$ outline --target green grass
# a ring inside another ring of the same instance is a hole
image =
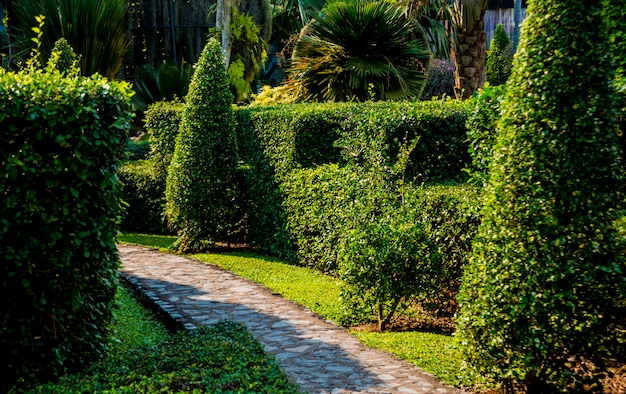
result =
[[[114,392],[145,393],[162,392],[173,393],[184,392],[231,393],[300,393],[296,386],[290,383],[274,359],[265,353],[262,346],[243,325],[226,321],[191,331],[183,331],[172,334],[149,312],[133,298],[125,288],[120,287],[116,295],[117,308],[115,309],[110,338],[110,352],[106,358],[91,365],[84,372],[62,376],[58,381],[37,386],[28,392],[35,393],[69,393]]]
[[[384,333],[372,332],[352,331],[353,335],[357,336],[362,342],[371,347],[375,347],[389,352],[420,367],[426,371],[436,376],[446,383],[456,386],[471,386],[476,379],[461,370],[460,352],[456,341],[453,337],[434,333],[412,332],[388,332]]]
[[[344,311],[339,299],[340,293],[338,280],[311,269],[289,265],[278,260],[249,253],[204,253],[189,256],[204,262],[214,264],[263,285],[271,290],[280,294],[287,299],[295,301],[330,320],[341,322],[344,318]]]
[[[287,264],[275,259],[248,253],[207,253],[191,255],[190,257],[225,268],[241,276],[257,282],[280,294],[287,299],[295,301],[330,320],[341,322],[346,314],[339,298],[339,280],[310,269]],[[417,332],[353,332],[359,339],[369,346],[376,347],[390,352],[418,366],[451,385],[470,387],[477,383],[477,378],[469,373],[462,373],[461,355],[454,337],[440,334]],[[139,234],[125,234],[118,238],[120,242],[134,243],[158,248],[167,251],[176,238]]]

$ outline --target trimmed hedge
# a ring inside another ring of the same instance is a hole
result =
[[[353,167],[330,164],[311,169],[294,170],[281,187],[284,194],[287,225],[299,264],[332,274],[342,273],[354,279],[358,272],[360,285],[364,285],[369,277],[380,281],[389,275],[390,269],[380,262],[380,271],[375,271],[374,260],[384,252],[388,264],[400,251],[392,234],[404,236],[396,231],[404,229],[415,236],[415,250],[408,248],[406,257],[415,264],[404,268],[418,270],[418,283],[410,284],[411,294],[426,309],[440,315],[452,316],[456,311],[456,296],[460,284],[463,268],[467,264],[472,242],[481,219],[481,200],[479,192],[472,186],[406,186],[402,192],[394,183],[386,182],[377,174]],[[424,247],[433,256],[416,261],[416,257]],[[405,292],[399,285],[387,290],[392,299],[395,291],[404,296]],[[366,258],[359,266],[354,265],[362,258]],[[365,253],[374,253],[367,258]],[[358,291],[362,296],[366,291]]]
[[[66,76],[50,66],[45,70],[28,70],[17,73],[0,71],[0,127],[3,141],[0,145],[1,189],[0,210],[0,353],[0,391],[4,392],[18,381],[26,385],[34,379],[50,379],[64,371],[78,369],[106,353],[106,332],[111,313],[117,277],[118,258],[115,243],[121,209],[117,172],[120,161],[125,155],[128,138],[127,131],[132,114],[129,86],[95,75],[90,78]]]
[[[157,169],[157,164],[150,159],[124,163],[120,168],[119,175],[122,185],[122,199],[127,205],[121,221],[121,229],[127,231],[145,233],[168,234],[172,233],[167,226],[167,222],[164,216],[166,175]]]
[[[150,137],[151,144],[149,157],[154,163],[158,174],[166,174],[174,153],[176,145],[176,139],[179,133],[182,116],[184,108],[184,104],[177,101],[162,101],[150,105],[144,114],[145,127],[146,131]]]
[[[623,207],[622,183],[618,159],[620,153],[614,125],[615,115],[608,48],[601,15],[601,0],[577,1],[536,0],[530,3],[514,69],[509,83],[492,162],[483,220],[473,245],[472,262],[467,267],[459,296],[460,310],[457,335],[464,343],[464,355],[471,368],[507,386],[522,385],[526,392],[603,392],[600,381],[607,372],[605,360],[615,358],[624,362],[624,352],[618,341],[623,338],[626,326],[626,269],[623,246],[619,244],[614,223]]]
[[[355,203],[365,192],[368,186],[365,174],[358,172],[354,167],[340,167],[335,164],[330,164],[311,169],[294,170],[281,186],[281,190],[285,197],[284,205],[287,219],[287,228],[292,240],[298,264],[333,274],[337,272],[338,247],[355,223]]]
[[[283,205],[286,197],[280,186],[295,170],[333,163],[342,165],[352,163],[367,169],[375,168],[391,170],[396,165],[401,148],[409,141],[419,137],[419,142],[408,158],[407,170],[402,174],[408,182],[434,182],[452,179],[466,179],[463,169],[469,165],[470,158],[466,138],[465,121],[469,104],[454,100],[442,100],[428,102],[314,104],[239,109],[235,111],[239,126],[238,132],[240,155],[246,166],[245,179],[246,200],[248,205],[248,239],[250,243],[280,256],[292,259],[296,255],[286,228],[287,215]]]
[[[471,157],[471,164],[466,170],[470,177],[470,182],[475,184],[482,185],[487,183],[489,178],[489,170],[490,162],[494,154],[494,149],[497,136],[497,123],[500,118],[502,103],[506,92],[505,85],[501,85],[494,87],[489,87],[479,91],[471,100],[466,124],[467,130],[467,140],[469,147],[469,153]]]

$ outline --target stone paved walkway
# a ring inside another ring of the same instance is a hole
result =
[[[121,274],[181,325],[189,329],[227,319],[245,324],[257,339],[264,344],[266,351],[275,355],[283,370],[308,393],[346,394],[351,393],[460,393],[459,389],[445,385],[436,378],[417,367],[385,352],[367,347],[343,328],[318,316],[294,302],[285,299],[262,286],[218,267],[185,257],[168,254],[144,247],[132,245],[118,245],[122,263]]]

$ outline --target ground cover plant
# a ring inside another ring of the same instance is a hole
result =
[[[70,392],[168,392],[251,393],[299,393],[298,389],[289,382],[272,357],[267,356],[260,345],[242,325],[226,321],[189,332],[185,331],[171,333],[133,297],[129,289],[120,286],[116,295],[116,306],[109,338],[109,352],[106,358],[96,363],[81,373],[62,376],[58,382],[45,384],[31,389],[29,393]]]
[[[277,259],[248,252],[194,254],[190,256],[205,262],[217,265],[261,284],[280,294],[287,299],[295,301],[326,318],[339,323],[349,321],[351,311],[347,311],[342,303],[338,302],[342,284],[338,279],[307,268],[287,264]],[[472,387],[478,381],[476,376],[466,373],[461,373],[460,351],[456,345],[454,337],[437,330],[437,325],[422,325],[422,331],[406,332],[372,332],[354,331],[366,344],[386,350],[414,363],[428,372],[434,374],[447,383],[459,386]],[[119,238],[121,242],[133,243],[158,248],[163,251],[174,252],[173,245],[177,237],[168,236],[128,233],[124,233]]]

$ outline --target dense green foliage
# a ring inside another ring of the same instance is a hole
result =
[[[114,312],[114,321],[109,339],[111,348],[108,357],[79,374],[65,375],[57,382],[40,386],[29,392],[36,393],[65,392],[189,392],[195,390],[214,393],[298,393],[297,388],[289,382],[274,360],[265,354],[260,343],[254,340],[246,328],[241,325],[224,321],[217,324],[190,332],[171,334],[125,291],[122,287],[116,297],[118,307]]]
[[[402,303],[409,303],[414,296],[424,296],[432,282],[432,275],[442,264],[420,221],[413,220],[415,213],[411,204],[405,201],[399,202],[391,184],[387,184],[373,173],[361,181],[369,185],[364,193],[352,202],[354,212],[352,228],[344,229],[346,233],[341,243],[337,244],[339,273],[345,284],[343,292],[344,299],[353,306],[361,304],[372,309],[377,317],[379,330],[385,330]]]
[[[622,150],[626,153],[626,57],[622,55],[626,52],[626,20],[623,13],[626,2],[623,0],[605,0],[603,3],[603,13],[609,34],[609,50],[615,70],[614,86],[617,92],[616,96],[617,100],[619,133]],[[623,153],[622,158],[626,157]],[[626,164],[622,166],[626,168]],[[621,162],[624,163],[624,158]]]
[[[83,76],[89,76],[97,72],[110,78],[117,77],[130,44],[126,20],[128,3],[124,0],[16,0],[13,5],[14,14],[9,18],[9,30],[13,35],[13,42],[19,54],[28,56],[33,45],[32,39],[36,34],[31,28],[36,26],[35,17],[42,14],[45,18],[43,29],[44,34],[40,42],[40,61],[43,65],[50,56],[56,41],[61,38],[65,38],[67,42],[80,56],[80,68]]]
[[[130,89],[123,83],[112,82],[98,75],[88,79],[75,76],[64,76],[50,64],[45,70],[28,70],[17,73],[0,71],[0,127],[3,142],[0,146],[0,191],[0,282],[0,351],[2,355],[0,391],[5,391],[18,379],[25,383],[35,378],[48,379],[67,369],[76,369],[105,354],[106,346],[106,332],[116,284],[118,259],[114,242],[121,210],[117,172],[120,160],[124,157],[131,114]]]
[[[459,287],[462,271],[467,261],[472,241],[480,220],[480,199],[477,192],[470,187],[450,186],[406,186],[402,192],[395,184],[384,180],[379,172],[365,172],[354,167],[332,164],[294,171],[281,186],[285,196],[287,227],[297,253],[297,263],[339,276],[349,285],[344,288],[344,299],[349,310],[363,309],[355,312],[356,320],[366,320],[377,315],[376,306],[382,306],[380,322],[386,326],[399,300],[419,302],[422,309],[441,315],[452,316],[456,311],[455,297]]]
[[[236,111],[239,127],[239,145],[241,157],[247,167],[245,172],[248,213],[248,239],[250,243],[281,256],[293,259],[293,249],[286,229],[287,217],[283,203],[286,197],[285,192],[304,194],[290,185],[280,186],[289,179],[293,179],[292,171],[332,163],[343,165],[351,162],[362,168],[390,168],[396,165],[399,151],[405,143],[419,137],[419,143],[411,152],[403,175],[406,181],[415,183],[444,181],[464,178],[462,169],[470,165],[465,133],[466,104],[458,101],[444,100],[415,103],[391,103],[291,105],[263,108],[240,109]]]
[[[129,148],[131,161],[122,165],[119,175],[123,185],[122,191],[123,199],[127,204],[121,224],[121,228],[126,231],[135,231],[162,234],[170,233],[174,230],[168,228],[164,212],[165,208],[165,195],[167,171],[173,156],[184,106],[178,101],[172,102],[158,102],[151,105],[145,113],[145,129],[150,138],[150,143],[144,142],[131,142]]]
[[[241,13],[237,8],[233,8],[231,26],[233,42],[232,43],[232,52],[230,62],[227,71],[232,92],[236,102],[247,101],[252,93],[256,92],[260,68],[266,57],[266,49],[267,45],[262,35],[261,29],[256,24],[251,16]],[[267,2],[267,7],[269,10],[269,2]]]
[[[52,62],[55,68],[62,72],[66,72],[70,73],[78,70],[78,63],[79,57],[75,53],[73,49],[64,38],[60,38],[62,39],[57,40],[52,49],[50,61]]]
[[[235,121],[231,105],[233,98],[230,92],[220,45],[216,40],[210,39],[203,51],[194,72],[189,90],[173,157],[167,176],[166,193],[166,212],[169,222],[179,230],[181,250],[198,248],[203,244],[211,245],[218,241],[227,242],[232,239],[236,228],[237,216],[241,209],[238,205],[236,180],[238,161],[235,134]]]
[[[500,118],[502,103],[506,92],[505,85],[501,85],[494,87],[489,87],[479,91],[473,98],[468,112],[466,124],[467,130],[467,141],[469,145],[469,151],[472,160],[471,165],[466,170],[470,176],[470,182],[481,185],[487,183],[489,175],[489,171],[490,161],[494,154],[494,149],[497,137],[497,123]]]
[[[127,205],[121,221],[121,229],[128,231],[146,232],[160,234],[165,234],[169,232],[164,214],[165,198],[165,173],[159,172],[154,162],[150,160],[141,160],[124,163],[121,167],[118,174],[122,185],[122,199]]]
[[[159,173],[166,174],[176,147],[176,141],[180,128],[184,106],[177,101],[162,101],[150,105],[145,113],[145,129],[150,137],[151,145],[150,158],[154,163],[155,167]]]
[[[420,27],[412,21],[400,6],[386,1],[347,0],[328,2],[322,10],[313,16],[312,21],[304,27],[294,47],[291,68],[290,82],[302,88],[300,99],[308,101],[344,101],[397,100],[420,96],[424,86],[430,61],[428,42]]]
[[[350,167],[340,167],[335,164],[329,164],[310,169],[297,170],[292,172],[289,177],[282,185],[282,190],[285,196],[285,208],[287,216],[287,228],[297,253],[296,259],[299,264],[311,267],[323,272],[337,274],[337,256],[340,251],[338,246],[346,236],[346,232],[354,227],[355,202],[365,192],[367,185],[363,176]]]
[[[503,24],[497,24],[490,46],[489,52],[486,63],[486,74],[487,82],[494,86],[500,85],[505,83],[511,74],[511,70],[513,57],[513,44],[508,35]]]
[[[599,1],[568,1],[536,0],[530,3],[513,72],[504,103],[504,112],[499,124],[500,130],[492,161],[483,221],[473,246],[473,257],[464,277],[459,299],[460,313],[457,323],[458,335],[464,343],[465,356],[471,367],[509,386],[519,381],[528,392],[581,392],[584,386],[601,393],[598,380],[606,371],[604,361],[609,358],[623,359],[625,353],[615,343],[624,333],[626,271],[622,248],[618,248],[614,223],[623,200],[620,192],[622,180],[618,176],[618,148],[615,130],[610,66]]]

